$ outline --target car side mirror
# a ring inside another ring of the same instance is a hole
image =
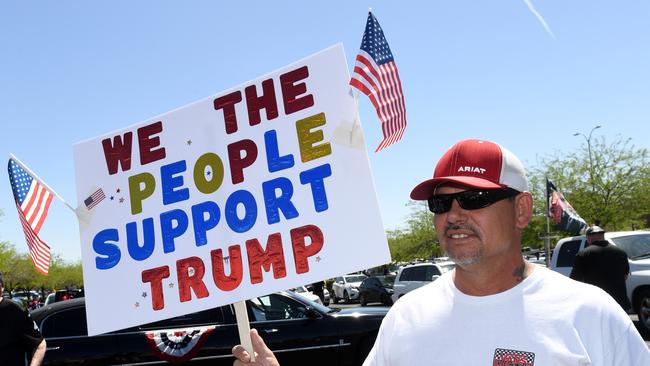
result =
[[[434,281],[440,277],[440,275],[433,275],[431,279],[433,281]]]

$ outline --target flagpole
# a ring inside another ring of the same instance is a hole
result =
[[[75,209],[70,206],[58,193],[51,188],[37,175],[23,163],[15,156],[14,155],[10,153],[10,157],[22,168],[27,171],[30,175],[36,179],[48,190],[53,194],[66,206],[76,214],[76,213]]]
[[[548,269],[550,267],[550,232],[549,209],[549,182],[547,177],[545,177],[546,183],[545,215],[546,219],[545,247],[545,263]]]
[[[355,105],[356,111],[356,118],[353,119],[353,123],[350,131],[349,138],[349,144],[352,145],[352,142],[354,131],[360,117],[359,112],[359,93],[354,87],[350,86],[352,93]]]

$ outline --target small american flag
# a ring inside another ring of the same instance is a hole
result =
[[[106,197],[102,189],[100,188],[87,198],[84,201],[85,207],[89,210],[91,209],[101,202]]]
[[[350,84],[368,96],[376,110],[382,125],[382,130],[384,138],[376,149],[377,152],[401,139],[406,128],[406,111],[400,78],[394,59],[382,29],[373,14],[369,12],[366,26],[361,45],[356,61]]]
[[[38,234],[47,215],[53,196],[51,192],[13,159],[9,159],[8,170],[10,181],[14,196],[19,218],[25,235],[29,250],[30,255],[35,266],[38,271],[46,275],[48,274],[50,258],[50,247],[39,238]]]

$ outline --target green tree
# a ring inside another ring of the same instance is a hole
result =
[[[38,273],[34,267],[30,255],[22,253],[24,254],[18,254],[14,257],[10,268],[6,271],[5,276],[6,281],[11,285],[7,288],[16,289],[31,289],[36,287],[38,283],[38,277],[43,275]]]
[[[648,150],[644,148],[636,148],[629,139],[618,137],[610,144],[602,135],[589,144],[585,143],[579,147],[578,151],[567,153],[558,152],[542,159],[538,167],[533,169],[529,175],[535,199],[535,219],[525,237],[531,238],[545,231],[545,205],[546,195],[545,176],[551,180],[588,224],[597,224],[610,231],[619,230],[630,230],[650,226],[650,197],[647,193],[650,189],[650,168]]]
[[[407,261],[419,258],[429,258],[439,256],[442,254],[433,225],[433,214],[428,211],[426,203],[412,201],[407,204],[411,207],[411,212],[407,220],[407,229],[403,230],[394,230],[388,232],[388,242],[393,261]]]
[[[0,273],[7,273],[11,267],[14,262],[17,255],[16,251],[13,245],[6,241],[0,241]]]
[[[57,255],[53,255],[48,275],[43,284],[44,287],[50,289],[79,288],[83,286],[83,282],[82,267],[79,261],[71,263],[68,263]]]

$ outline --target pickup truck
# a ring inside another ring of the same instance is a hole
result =
[[[638,316],[640,323],[645,330],[650,332],[650,231],[626,231],[622,232],[605,232],[605,239],[624,250],[628,254],[630,269],[630,275],[626,282],[628,296],[632,303],[632,309]],[[568,276],[572,269],[576,254],[585,247],[586,241],[585,236],[574,236],[559,240],[554,249],[551,261],[551,269]]]

